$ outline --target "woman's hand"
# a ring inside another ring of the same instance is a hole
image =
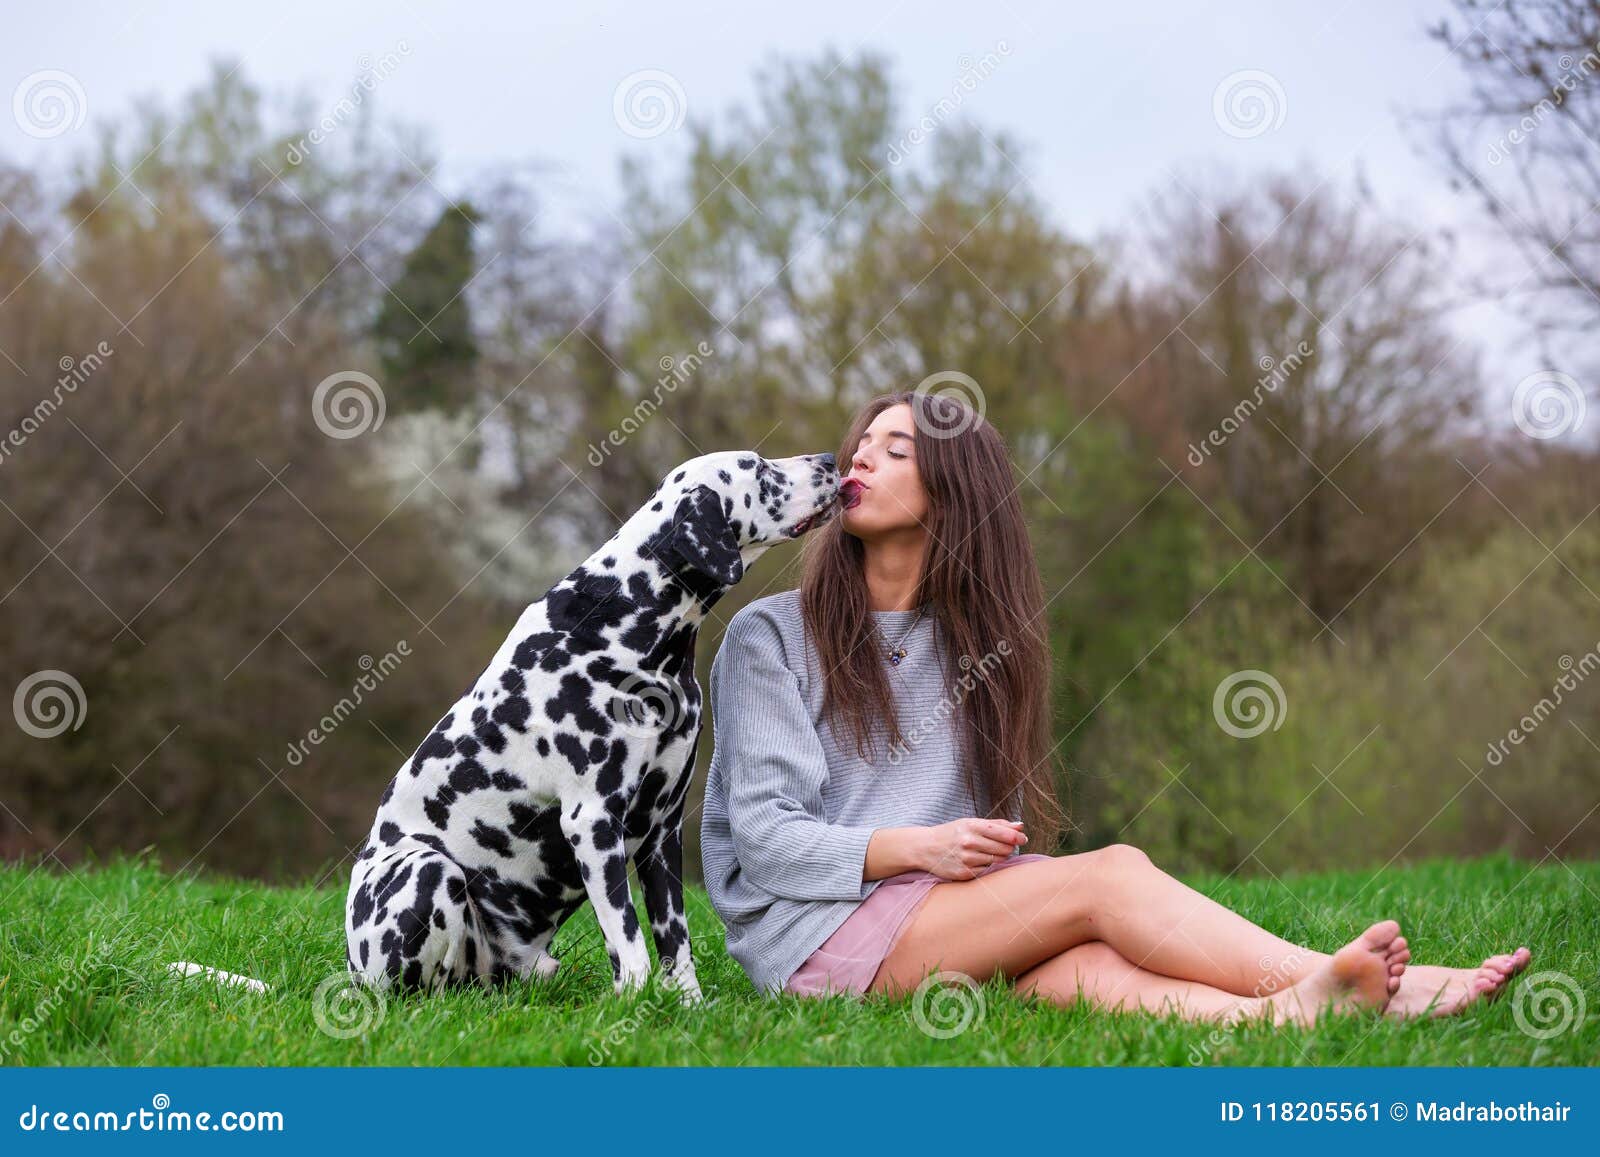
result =
[[[992,864],[1007,857],[1029,838],[1022,832],[1020,821],[974,818],[965,818],[944,824],[920,829],[926,834],[919,867],[944,879],[956,881],[972,879]]]

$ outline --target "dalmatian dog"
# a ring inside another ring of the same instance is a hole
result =
[[[701,727],[701,694],[693,669],[698,628],[711,608],[771,545],[798,538],[836,508],[840,481],[833,454],[813,454],[769,461],[750,451],[701,455],[670,472],[652,497],[607,542],[524,611],[480,677],[437,723],[383,793],[370,834],[353,867],[346,905],[347,964],[357,981],[376,987],[432,988],[455,982],[552,977],[559,966],[548,948],[559,927],[587,898],[598,916],[618,993],[644,983],[651,966],[626,873],[631,859],[641,884],[664,983],[688,1003],[699,1001],[682,891],[682,820]]]

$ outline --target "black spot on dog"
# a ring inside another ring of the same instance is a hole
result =
[[[529,669],[536,665],[543,653],[561,640],[561,633],[554,631],[541,631],[530,635],[520,642],[512,657],[512,663],[518,668]]]
[[[492,715],[494,722],[510,728],[519,733],[525,732],[531,715],[531,705],[526,697],[518,695],[510,697],[496,706]]]
[[[608,718],[590,704],[591,683],[575,672],[569,672],[562,677],[555,695],[547,699],[544,704],[545,714],[552,723],[560,725],[570,717],[575,727],[585,732],[609,735],[611,728]],[[558,739],[570,738],[570,735],[560,735]]]
[[[469,835],[482,847],[508,859],[513,857],[509,837],[505,831],[487,824],[479,817]]]
[[[577,738],[571,735],[563,734],[557,736],[555,744],[557,751],[569,761],[575,774],[581,777],[587,772],[588,766],[587,751]]]
[[[444,734],[452,718],[446,715],[446,720],[440,724],[438,728],[425,739],[419,747],[411,764],[411,773],[414,777],[420,774],[423,765],[427,760],[437,758],[447,758],[455,753],[455,746]]]
[[[373,898],[368,885],[364,884],[357,889],[352,902],[351,913],[351,927],[356,928],[363,926],[371,915],[375,906]]]
[[[451,773],[448,782],[455,793],[466,794],[490,787],[491,780],[483,765],[474,759],[461,759]]]

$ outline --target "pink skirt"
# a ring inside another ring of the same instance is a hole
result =
[[[785,992],[809,997],[843,993],[866,994],[883,960],[890,954],[914,912],[935,885],[951,881],[919,869],[884,879],[826,941],[801,964],[784,985]],[[1017,864],[1046,860],[1052,857],[1038,853],[1017,853],[982,870],[974,879]]]

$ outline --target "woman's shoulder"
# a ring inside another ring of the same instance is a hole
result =
[[[804,625],[798,590],[788,590],[758,598],[737,611],[728,622],[719,652],[747,652],[753,649],[776,654],[792,670],[801,670],[796,664],[804,658]]]
[[[787,637],[804,628],[798,590],[787,590],[758,598],[741,608],[729,621],[725,637],[749,640],[755,637],[775,634]]]

